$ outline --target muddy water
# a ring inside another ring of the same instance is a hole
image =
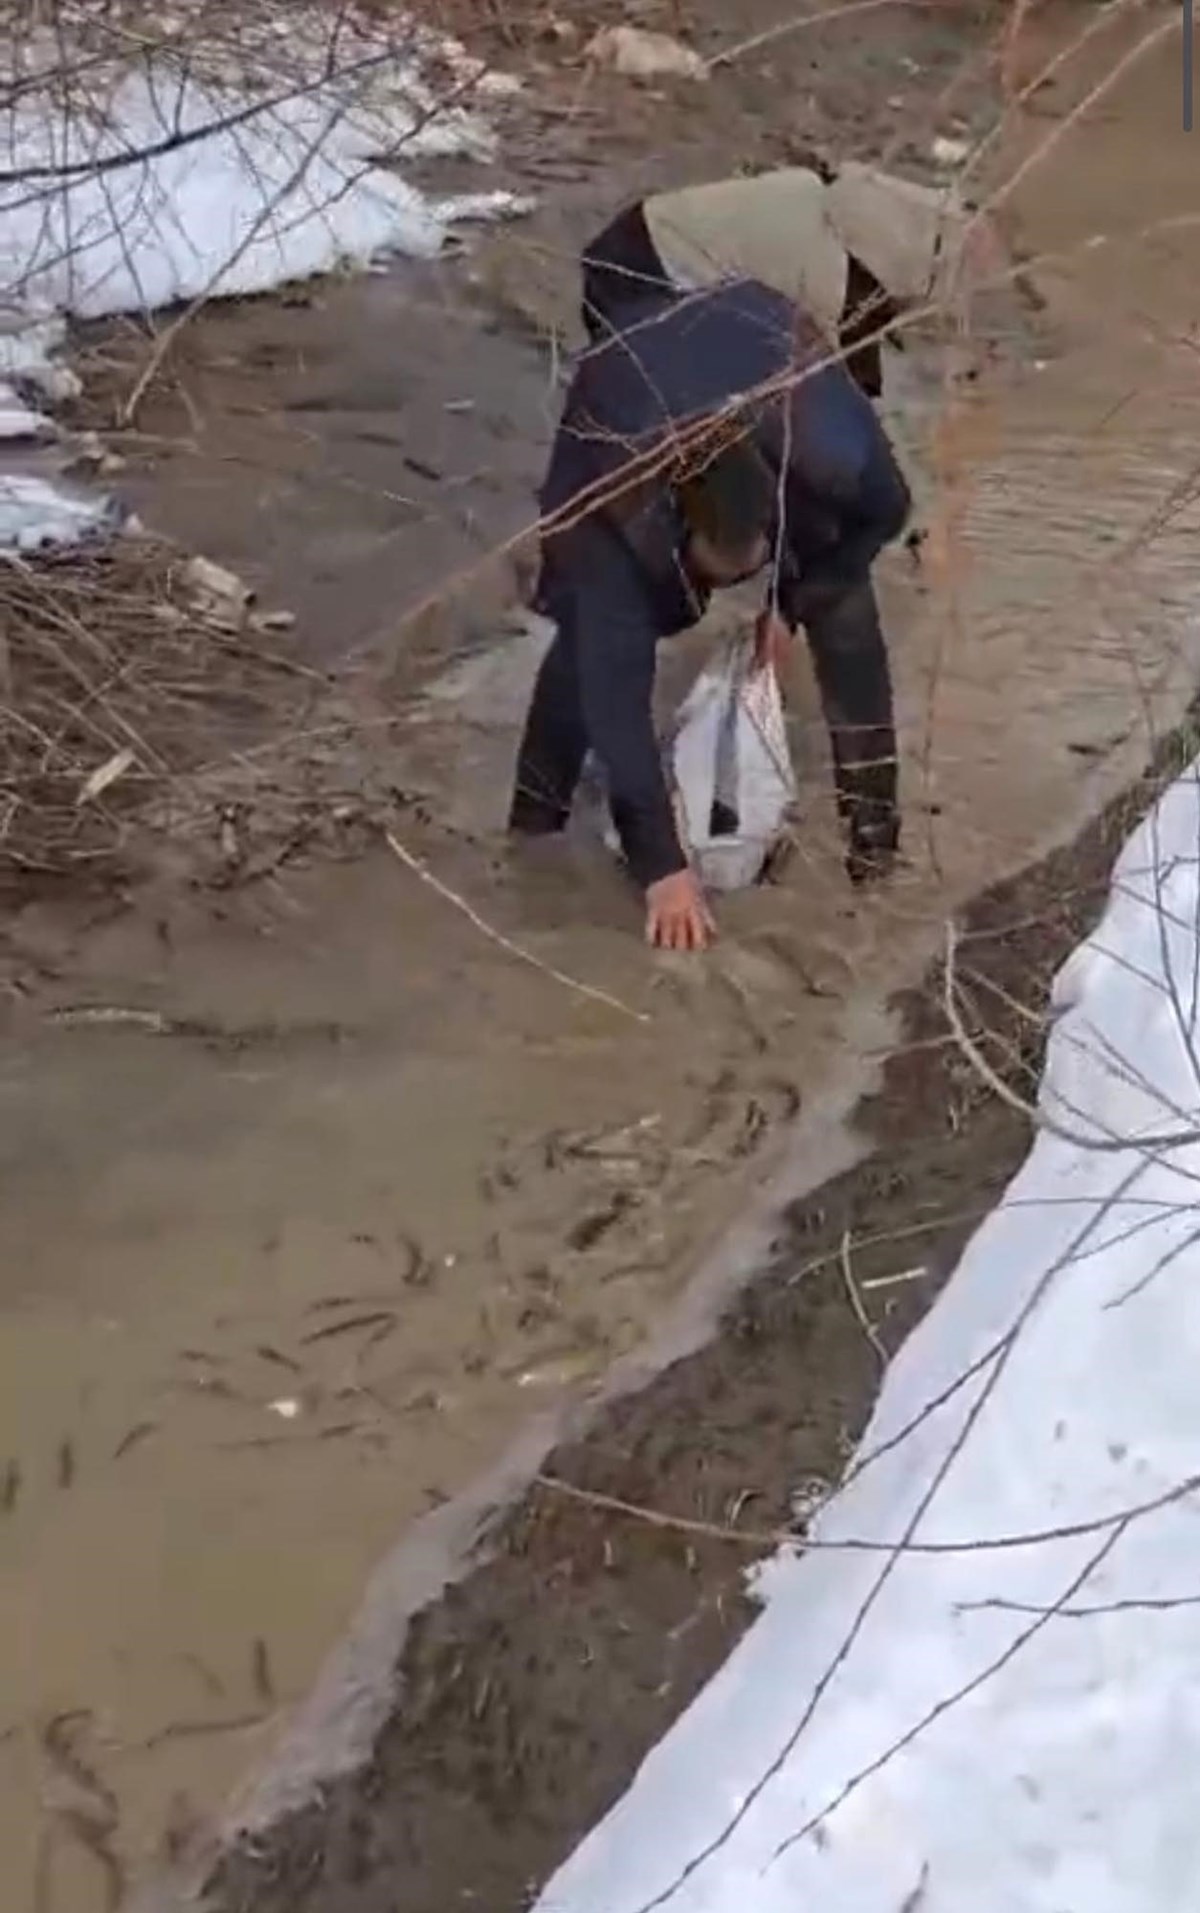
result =
[[[55,924],[28,921],[22,932],[62,973],[20,1009],[3,1060],[0,1622],[0,1826],[13,1877],[12,1902],[88,1912],[105,1904],[111,1854],[139,1866],[181,1840],[257,1756],[353,1608],[366,1568],[407,1524],[472,1478],[531,1412],[600,1373],[678,1291],[697,1252],[767,1172],[790,1117],[842,1068],[863,1006],[910,973],[964,895],[1072,829],[1144,756],[1150,734],[1178,711],[1195,673],[1195,505],[1152,523],[1191,468],[1200,407],[1187,333],[1196,328],[1200,261],[1192,234],[1138,240],[1145,219],[1196,211],[1195,159],[1174,126],[1175,47],[1147,61],[1018,196],[1023,239],[1031,250],[1072,248],[1099,231],[1123,235],[1041,275],[1055,318],[1043,364],[1011,356],[947,398],[936,358],[915,352],[895,388],[897,431],[934,509],[922,572],[899,554],[882,569],[903,721],[911,864],[886,895],[852,898],[841,874],[811,683],[800,660],[790,687],[807,822],[787,884],[726,905],[721,950],[707,965],[645,961],[632,900],[586,840],[537,865],[509,866],[497,840],[506,772],[538,637],[503,634],[486,592],[463,623],[424,631],[397,674],[435,680],[395,771],[455,833],[402,814],[402,842],[502,935],[618,1001],[609,1006],[512,957],[389,853],[293,874],[214,915],[198,903],[124,915],[67,948]],[[214,320],[191,397],[258,388],[254,414],[206,405],[206,444],[154,473],[162,519],[282,593],[293,576],[313,647],[386,648],[398,577],[424,585],[518,525],[553,407],[545,356],[481,322],[461,292],[447,309],[403,279],[330,298],[299,346],[302,315],[228,314]],[[458,532],[409,516],[370,383],[421,343],[429,354],[390,433],[419,464],[402,485],[420,504],[463,477]],[[1044,138],[1070,89],[1044,95],[1024,138]],[[447,653],[475,637],[493,648],[453,665]]]

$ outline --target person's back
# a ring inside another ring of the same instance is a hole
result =
[[[847,251],[829,216],[827,184],[814,169],[795,167],[690,186],[647,198],[644,203],[646,225],[664,265],[678,288],[702,288],[727,280],[755,280],[804,305],[827,337],[834,340],[846,300]]]
[[[929,186],[853,160],[831,168],[814,155],[809,163],[671,188],[627,204],[589,242],[582,254],[581,320],[593,343],[625,328],[628,307],[651,289],[676,293],[699,291],[724,282],[757,281],[803,307],[831,345],[838,345],[851,373],[870,398],[882,396],[884,337],[899,348],[903,342],[898,322],[902,314],[949,295],[970,277],[1001,270],[1002,262],[990,228],[952,186]]]
[[[774,463],[810,466],[815,480],[836,467],[840,491],[888,447],[871,407],[805,313],[776,291],[753,281],[725,283],[692,296],[648,296],[631,306],[620,333],[582,356],[569,388],[539,502],[552,530],[557,519],[572,521],[582,497],[604,498],[624,517],[621,498],[635,488],[639,497],[696,460],[719,433],[721,420],[752,428]],[[788,429],[800,439],[783,448]]]

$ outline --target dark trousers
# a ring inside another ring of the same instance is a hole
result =
[[[625,209],[590,243],[582,258],[582,319],[590,341],[596,345],[612,335],[630,309],[650,295],[674,289],[656,249],[647,226],[641,202]]]
[[[803,607],[803,620],[830,740],[839,815],[853,830],[880,828],[896,816],[898,770],[890,667],[873,584],[868,576],[838,591],[824,591]]]
[[[899,318],[899,310],[880,284],[853,255],[849,255],[846,299],[839,332],[839,345],[847,371],[870,399],[876,400],[882,395],[882,329]],[[902,335],[893,334],[894,342],[903,345]]]
[[[539,669],[519,749],[509,823],[510,829],[533,835],[545,835],[565,828],[589,746],[573,646],[560,632],[555,635]]]
[[[874,589],[868,577],[837,592],[825,592],[804,607],[804,625],[831,739],[839,812],[850,825],[880,823],[895,812],[897,768],[890,672]],[[529,834],[547,834],[565,828],[589,746],[574,655],[569,641],[560,633],[553,639],[539,670],[518,754],[509,828]]]

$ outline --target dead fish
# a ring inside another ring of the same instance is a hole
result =
[[[65,1440],[60,1446],[58,1454],[58,1465],[57,1476],[59,1488],[65,1490],[70,1488],[74,1482],[76,1469],[74,1449],[70,1440]]]
[[[513,1377],[519,1388],[563,1387],[584,1379],[596,1370],[595,1356],[584,1351],[551,1358],[533,1367],[517,1373]],[[511,1367],[506,1373],[513,1375]]]
[[[303,1373],[302,1365],[272,1345],[263,1343],[257,1346],[255,1352],[261,1360],[296,1374]]]
[[[425,1255],[415,1238],[402,1234],[398,1239],[399,1245],[406,1257],[406,1264],[400,1277],[404,1286],[420,1288],[429,1286],[433,1279],[434,1267],[432,1260]]]
[[[629,1192],[621,1191],[603,1208],[585,1215],[568,1231],[567,1240],[569,1248],[577,1252],[585,1252],[593,1247],[617,1224],[633,1205]]]
[[[562,1152],[570,1157],[604,1160],[621,1159],[638,1154],[638,1146],[651,1139],[655,1130],[661,1128],[661,1115],[650,1114],[633,1122],[606,1130],[583,1132],[566,1138],[562,1144]]]
[[[360,1368],[370,1352],[393,1334],[397,1325],[395,1317],[379,1325],[367,1335],[359,1350],[355,1365]]]
[[[393,1310],[377,1310],[324,1325],[307,1333],[301,1339],[306,1346],[361,1329],[378,1327],[384,1323],[394,1323],[396,1318]]]
[[[327,1314],[351,1306],[388,1300],[392,1292],[386,1289],[372,1289],[351,1293],[340,1293],[317,1299],[305,1306],[303,1313],[307,1315]]]
[[[207,1720],[183,1720],[168,1723],[140,1743],[146,1751],[174,1740],[195,1738],[243,1731],[263,1723],[268,1717],[264,1712],[255,1712],[223,1719]]]
[[[111,1005],[78,1005],[69,1006],[50,1012],[48,1021],[65,1027],[94,1025],[99,1026],[125,1026],[142,1028],[154,1033],[166,1033],[169,1028],[168,1021],[161,1013],[137,1008]]]
[[[258,1698],[266,1704],[273,1704],[276,1698],[267,1645],[264,1639],[257,1637],[253,1644],[251,1659],[251,1673],[254,1690]]]
[[[156,1429],[157,1424],[152,1421],[143,1421],[133,1426],[118,1443],[113,1453],[113,1460],[119,1460]]]

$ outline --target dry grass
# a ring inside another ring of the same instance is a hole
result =
[[[140,538],[122,538],[108,549],[28,560],[9,557],[0,564],[0,886],[8,897],[46,881],[110,882],[130,874],[145,851],[144,826],[149,820],[194,834],[223,815],[223,786],[204,767],[221,757],[245,799],[247,752],[269,729],[304,727],[325,689],[324,681],[287,656],[286,637],[265,631],[251,618],[233,619],[199,601],[186,560],[166,543]]]

